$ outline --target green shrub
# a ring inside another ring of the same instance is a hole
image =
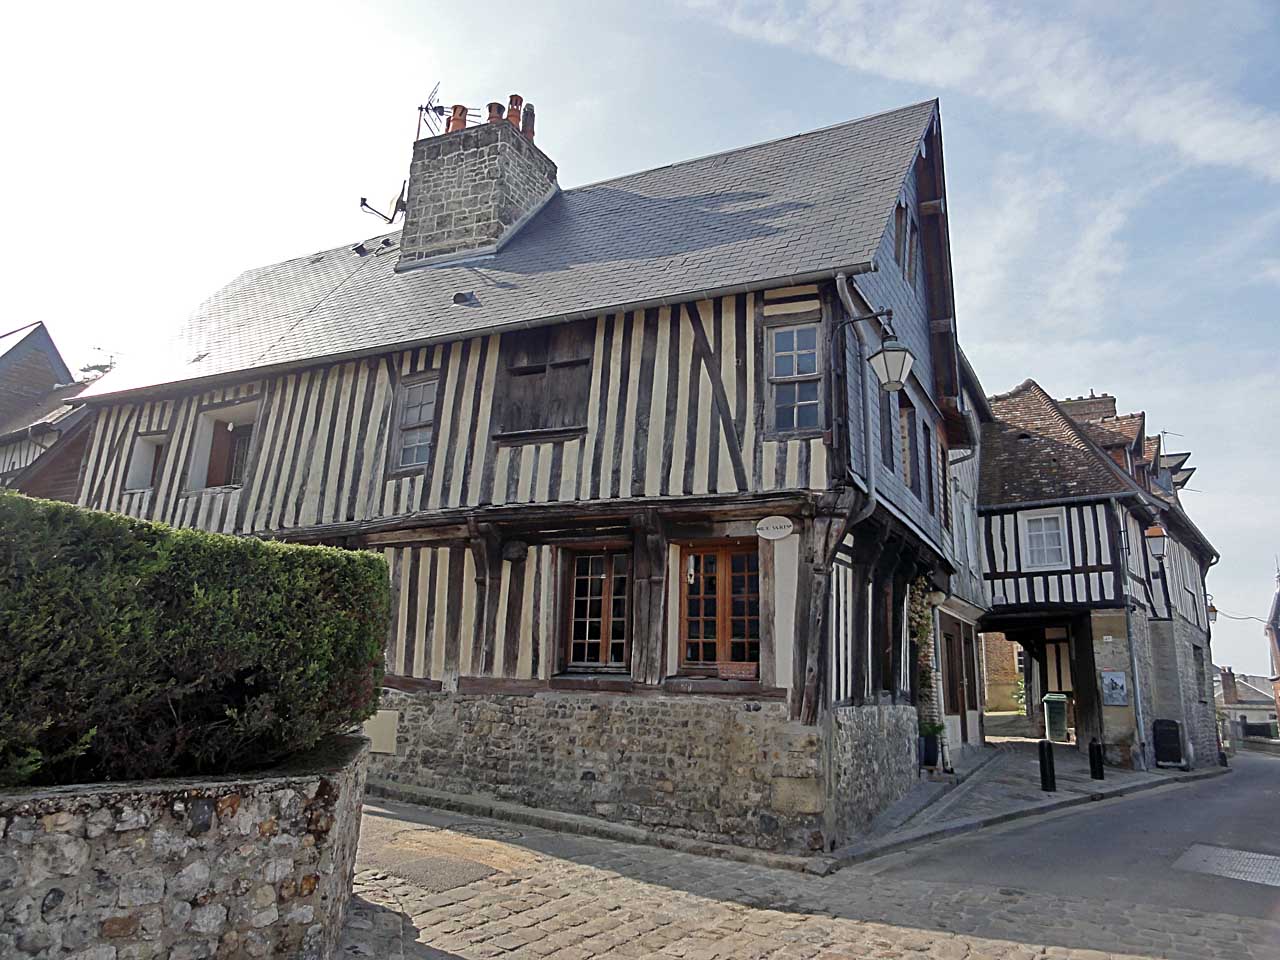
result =
[[[0,785],[68,783],[238,772],[272,764],[370,716],[376,710],[390,603],[386,561],[374,553],[284,544],[184,530],[6,493],[0,495]]]

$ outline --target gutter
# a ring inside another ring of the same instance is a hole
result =
[[[765,290],[775,287],[827,282],[842,276],[852,276],[872,272],[876,269],[873,261],[867,260],[847,266],[795,274],[724,286],[705,288],[672,295],[612,304],[604,304],[581,310],[529,320],[516,320],[452,331],[446,335],[389,343],[326,355],[303,358],[209,374],[203,377],[169,381],[77,398],[87,405],[103,405],[128,401],[132,398],[167,393],[177,394],[208,389],[221,384],[265,377],[279,372],[300,370],[468,338],[521,329],[529,329],[621,312],[636,311]]]

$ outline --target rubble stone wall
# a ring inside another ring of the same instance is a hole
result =
[[[0,792],[0,956],[26,959],[72,956],[84,960],[186,960],[211,957],[293,957],[324,960],[333,954],[351,888],[367,760],[367,740],[341,736],[282,768],[256,776],[98,784]]]
[[[480,795],[520,804],[585,815],[696,839],[804,855],[823,849],[824,784],[820,773],[820,729],[790,721],[784,701],[705,696],[551,692],[525,696],[383,692],[382,708],[399,710],[397,754],[370,757],[370,788],[403,784],[454,794]]]
[[[865,705],[833,708],[828,715],[825,735],[827,739],[831,804],[828,832],[837,846],[849,842],[866,828],[874,817],[910,790],[918,776],[916,749],[918,720],[916,707],[907,705]]]

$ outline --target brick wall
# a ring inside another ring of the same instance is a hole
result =
[[[982,635],[984,649],[986,678],[987,682],[1016,683],[1022,676],[1017,667],[1016,653],[1019,648],[1017,644],[1007,640],[1003,633],[987,633]]]

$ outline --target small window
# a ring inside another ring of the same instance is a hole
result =
[[[924,483],[926,504],[930,515],[934,514],[936,509],[933,449],[932,434],[928,425],[922,425],[922,443]]]
[[[1208,688],[1206,676],[1206,667],[1204,650],[1201,646],[1193,645],[1193,655],[1196,675],[1198,698],[1201,702],[1206,702],[1206,692]]]
[[[243,484],[253,430],[252,424],[241,424],[214,419],[205,486],[211,487]]]
[[[681,666],[692,672],[716,671],[721,664],[758,664],[760,657],[760,595],[758,554],[754,545],[738,547],[714,548],[689,547],[684,551],[684,609],[681,651]]]
[[[917,497],[921,496],[921,480],[919,464],[919,441],[917,431],[917,417],[915,407],[909,398],[903,393],[899,398],[899,422],[903,455],[902,471],[904,481]]]
[[[938,441],[938,458],[942,469],[941,486],[941,493],[942,521],[945,529],[952,530],[952,505],[951,486],[952,480],[949,469],[949,451],[945,442],[944,435],[939,434]],[[977,537],[971,537],[971,542],[977,545]]]
[[[496,401],[497,436],[511,442],[544,440],[548,433],[586,432],[595,334],[595,320],[576,322],[503,334],[501,342],[502,363]]]
[[[629,664],[629,556],[624,552],[575,553],[570,557],[571,575],[566,666],[571,670],[616,669],[625,670]]]
[[[1025,650],[1020,644],[1016,646],[1015,655],[1017,670],[1020,676],[1025,673],[1026,655]]]
[[[821,428],[821,357],[819,327],[816,323],[796,326],[770,328],[770,381],[773,392],[772,421],[774,430],[781,433],[817,430]]]
[[[896,393],[880,389],[879,394],[880,422],[880,451],[882,464],[890,469],[894,469],[894,448],[893,437],[895,429],[894,424],[893,407],[896,402]]]
[[[906,259],[904,270],[904,275],[908,283],[914,288],[916,283],[919,238],[916,223],[912,220],[909,225],[907,242]]]
[[[166,448],[165,435],[148,436],[141,435],[136,438],[129,463],[125,486],[126,490],[136,490],[153,489],[156,485]]]
[[[899,202],[895,209],[895,261],[900,267],[904,265],[906,257],[907,235],[907,210],[904,204]]]
[[[257,400],[208,410],[200,414],[192,444],[186,484],[188,489],[241,485],[246,481],[249,470],[255,423],[258,411]]]
[[[1045,511],[1031,514],[1020,514],[1023,535],[1024,565],[1027,569],[1039,569],[1065,566],[1067,561],[1064,529],[1065,519],[1062,511]]]
[[[397,415],[394,468],[408,470],[425,465],[429,460],[433,443],[436,409],[437,379],[433,378],[401,383]]]

